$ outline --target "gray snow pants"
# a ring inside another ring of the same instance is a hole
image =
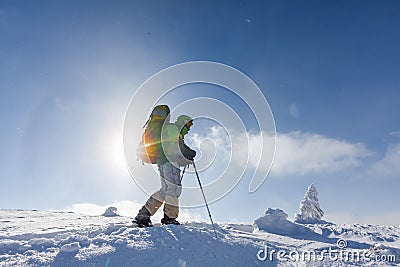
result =
[[[181,194],[182,189],[181,184],[181,175],[180,177],[181,170],[169,162],[163,164],[158,166],[159,172],[160,172],[161,188],[160,190],[152,194],[145,204],[146,209],[150,212],[151,216],[155,214],[165,200],[164,213],[170,218],[177,218],[179,214],[179,201],[178,199]]]

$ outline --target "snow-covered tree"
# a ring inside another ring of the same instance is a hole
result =
[[[315,185],[311,184],[308,188],[308,189],[303,199],[300,204],[300,210],[298,214],[296,214],[295,221],[298,222],[305,223],[310,222],[314,222],[318,221],[322,219],[324,213],[320,207],[319,205],[318,198],[318,192]]]

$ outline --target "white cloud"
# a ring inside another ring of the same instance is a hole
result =
[[[200,153],[196,158],[196,164],[199,170],[201,170],[217,163],[214,169],[225,169],[221,166],[226,166],[229,160],[231,152],[231,145],[229,141],[229,137],[222,127],[211,126],[205,134],[201,134],[195,133],[189,136],[188,137],[188,145],[198,149]]]
[[[194,133],[194,134],[188,137],[188,138],[192,144],[196,147],[200,147],[203,141],[206,140],[210,140],[214,143],[215,147],[213,147],[211,151],[209,150],[205,150],[208,152],[215,152],[214,149],[217,148],[223,148],[224,152],[229,151],[230,147],[227,134],[223,128],[221,127],[211,126],[213,127],[210,127],[205,135],[199,135],[198,133]]]
[[[296,131],[287,133],[278,133],[276,137],[276,151],[271,173],[279,176],[294,175],[310,175],[332,173],[357,167],[362,165],[364,159],[372,155],[363,143],[352,143],[342,140],[327,137],[318,134]],[[267,147],[262,149],[272,153],[274,148],[273,141],[274,137],[265,133],[262,136],[258,133],[249,132],[247,133],[230,133],[230,138],[236,145],[236,149],[232,153],[237,153],[241,156],[241,160],[249,154],[249,167],[253,168],[257,167],[262,144]],[[191,140],[197,146],[206,138],[213,141],[218,153],[222,153],[225,159],[231,153],[231,145],[227,142],[226,133],[221,129],[214,127],[204,136],[194,135]],[[400,145],[397,150],[391,153],[384,162],[386,164],[396,164],[396,155],[400,155]],[[221,166],[222,163],[215,162]],[[268,165],[265,163],[263,169]],[[202,151],[205,153],[212,151]],[[248,137],[248,143],[245,141]]]
[[[341,140],[325,137],[321,135],[297,131],[284,134],[277,134],[277,146],[275,160],[271,171],[275,174],[280,175],[303,175],[323,173],[330,173],[343,170],[354,167],[361,166],[363,158],[370,156],[372,154],[362,143],[351,143]]]
[[[389,177],[398,176],[400,173],[400,144],[394,144],[389,146],[386,152],[385,157],[373,164],[371,168],[371,174],[374,176],[380,176],[377,178],[385,177]]]
[[[400,131],[392,131],[394,132],[390,132],[389,135],[392,136],[396,137],[400,137]]]

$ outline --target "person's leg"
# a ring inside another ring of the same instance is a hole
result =
[[[159,165],[159,169],[161,180],[161,189],[158,191],[152,194],[146,202],[139,211],[137,215],[134,220],[135,223],[146,225],[144,226],[149,226],[153,225],[151,223],[150,216],[153,216],[161,206],[165,200],[166,185],[165,180],[161,177],[163,177],[163,171],[161,166]]]
[[[150,217],[151,215],[148,209],[144,206],[142,206],[138,213],[135,217],[133,221],[133,222],[139,224],[137,225],[142,225],[147,227],[152,226],[152,223]]]
[[[149,212],[150,216],[153,216],[161,206],[163,203],[165,199],[165,198],[161,192],[161,190],[159,190],[151,195],[143,207],[145,207]]]
[[[180,196],[181,192],[180,169],[170,163],[166,163],[164,166],[164,176],[166,184],[166,190],[164,210],[164,218],[162,219],[162,223],[166,223],[179,224],[176,220],[179,214],[179,202],[178,197]]]

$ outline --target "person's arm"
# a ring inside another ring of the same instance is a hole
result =
[[[181,139],[180,146],[180,150],[182,154],[185,158],[189,160],[193,160],[196,155],[196,151],[192,149],[188,146],[185,144],[183,139]]]

